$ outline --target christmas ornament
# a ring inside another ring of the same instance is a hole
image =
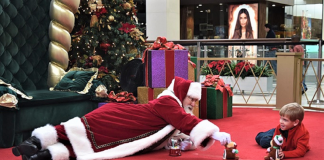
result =
[[[96,66],[100,66],[103,61],[102,57],[99,55],[94,55],[96,56],[92,56],[93,62],[96,63]]]
[[[110,15],[108,18],[108,20],[112,22],[113,20],[114,22],[114,16]]]
[[[108,49],[111,45],[112,44],[106,43],[100,43],[100,47],[106,54],[108,50]]]
[[[81,36],[75,38],[74,37],[73,42],[77,43],[81,40]]]
[[[130,10],[132,7],[133,6],[129,3],[127,2],[123,4],[123,9],[128,10]]]
[[[98,25],[98,18],[96,14],[93,14],[90,21],[90,27],[97,27]]]
[[[137,40],[141,39],[144,43],[145,42],[144,38],[141,36],[145,34],[143,33],[138,29],[136,28],[132,28],[130,34],[130,36],[136,40]]]

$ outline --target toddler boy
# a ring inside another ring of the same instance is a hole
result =
[[[284,139],[283,145],[281,147],[279,154],[280,159],[287,158],[292,158],[303,157],[310,148],[309,144],[309,140],[310,136],[308,131],[305,127],[302,121],[304,117],[304,110],[302,106],[297,103],[289,103],[282,107],[279,113],[280,113],[280,123],[276,128],[274,134],[274,135],[278,135],[281,134]]]

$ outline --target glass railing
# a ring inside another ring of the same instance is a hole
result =
[[[267,106],[272,107],[276,106],[277,84],[277,70],[283,69],[285,68],[277,68],[277,57],[274,55],[279,52],[290,52],[290,46],[295,45],[301,45],[304,49],[304,57],[299,59],[303,62],[303,69],[300,71],[303,76],[302,78],[307,86],[307,91],[300,81],[299,85],[299,90],[304,91],[306,94],[296,93],[297,96],[300,96],[300,102],[305,108],[321,109],[324,98],[324,92],[321,86],[323,80],[322,65],[322,41],[314,40],[303,40],[297,43],[285,38],[281,39],[273,38],[275,39],[248,39],[240,40],[230,39],[232,40],[220,39],[182,40],[175,41],[169,40],[177,44],[179,44],[185,47],[190,53],[192,57],[196,58],[197,69],[196,81],[203,81],[204,75],[212,73],[217,75],[218,74],[224,79],[225,83],[230,83],[233,88],[234,95],[233,100],[233,105],[238,106]],[[226,62],[219,66],[218,67],[218,72],[216,68],[208,68],[207,65],[214,61],[216,62]],[[242,64],[244,68],[234,68]],[[148,43],[154,43],[152,41]]]

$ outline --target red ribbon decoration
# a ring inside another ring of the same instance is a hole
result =
[[[164,37],[157,37],[156,41],[153,44],[153,45],[145,49],[143,53],[142,62],[145,63],[145,61],[148,65],[148,61],[147,54],[148,50],[173,50],[178,49],[185,50],[185,48],[179,44],[174,45],[174,43],[172,42],[167,42],[167,39]],[[148,75],[148,67],[149,66],[145,65],[145,74]],[[148,85],[148,80],[146,75],[146,81],[145,79],[146,85],[147,87]],[[191,62],[189,59],[188,62],[190,61]]]
[[[155,41],[151,47],[146,48],[144,52],[143,53],[142,61],[144,64],[147,58],[147,54],[148,50],[186,50],[186,48],[179,44],[175,44],[172,42],[167,42],[167,39],[164,37],[157,37],[156,41]],[[191,61],[190,60],[190,53],[187,54],[189,54],[188,58],[188,62],[193,65],[194,69],[196,66],[196,64]]]
[[[229,117],[227,116],[228,112],[228,96],[227,93],[229,92],[225,89],[223,93],[223,118]]]
[[[147,54],[148,50],[177,50],[175,49],[182,50],[187,50],[183,46],[179,44],[175,44],[172,42],[167,42],[167,39],[164,37],[157,37],[156,41],[149,47],[145,49],[143,53],[142,62],[145,63],[145,61],[148,65],[148,61]],[[190,58],[190,53],[188,53],[188,62],[195,68],[196,68],[196,64],[191,61]],[[145,65],[145,74],[148,75],[148,67],[149,66]],[[147,87],[148,85],[148,80],[146,75],[146,79],[145,81]]]
[[[200,101],[200,106],[199,110],[200,109],[199,113],[199,115],[200,113],[199,118],[203,119],[207,119],[207,89],[208,88],[202,87],[202,90],[201,97],[206,97],[206,98],[202,98]]]
[[[233,96],[233,93],[229,85],[225,85],[225,84],[222,78],[219,78],[219,75],[212,75],[208,74],[210,75],[206,75],[206,78],[204,82],[202,82],[203,85],[207,87],[215,87],[215,90],[219,90],[223,93],[224,92],[224,88],[226,89],[230,96]]]
[[[136,100],[136,99],[133,95],[133,93],[128,93],[127,91],[123,91],[119,93],[115,94],[114,91],[111,91],[108,95],[109,102],[117,102],[121,103],[130,102],[135,102]]]

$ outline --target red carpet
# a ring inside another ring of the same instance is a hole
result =
[[[233,141],[237,143],[239,152],[238,156],[239,156],[241,160],[262,160],[265,155],[266,150],[257,145],[255,141],[255,137],[258,132],[267,130],[274,127],[279,124],[279,112],[268,108],[233,108],[233,117],[210,121],[219,126],[222,131],[230,133]],[[323,119],[324,113],[305,111],[305,118],[303,122],[309,131],[311,137],[310,142],[311,150],[303,157],[297,160],[309,160],[322,159],[324,156],[324,138],[321,137],[324,132],[324,127],[320,125]],[[146,154],[122,158],[122,160],[148,160],[157,159],[170,160],[175,159],[198,160],[222,160],[223,148],[218,141],[211,148],[205,151],[198,150],[182,152],[182,156],[176,157],[170,157],[167,150],[162,150]],[[0,149],[0,160],[20,160],[22,157],[14,157],[11,152],[11,148],[7,149]]]

